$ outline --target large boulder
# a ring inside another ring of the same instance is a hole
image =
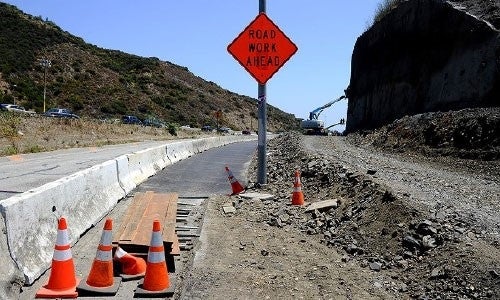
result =
[[[460,1],[448,2],[440,0],[410,0],[401,2],[357,39],[352,57],[350,86],[345,92],[349,98],[346,129],[347,132],[378,127],[401,117],[425,112],[454,110],[466,108],[500,106],[500,36],[498,27],[499,6],[494,2],[488,6],[488,1]],[[474,15],[470,11],[481,14],[480,18]]]

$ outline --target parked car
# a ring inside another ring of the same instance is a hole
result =
[[[219,132],[224,133],[229,133],[231,129],[227,127],[221,127],[217,129]]]
[[[144,120],[143,125],[145,126],[149,126],[159,128],[165,127],[165,124],[157,119],[151,118],[152,119],[148,119]]]
[[[141,120],[137,117],[133,115],[124,115],[126,116],[122,116],[122,123],[127,124],[134,124],[141,125],[143,124]]]
[[[203,126],[201,129],[202,131],[206,131],[209,132],[213,130],[211,126],[207,125]]]
[[[71,110],[63,108],[51,108],[44,113],[45,116],[51,117],[66,118],[79,119],[79,116],[73,113]]]
[[[12,104],[0,104],[1,108],[1,110],[13,112],[20,113],[28,114],[32,115],[37,114],[33,111],[29,111],[25,109],[25,108],[18,105]]]
[[[242,130],[242,134],[245,135],[249,135],[252,133],[248,130]]]

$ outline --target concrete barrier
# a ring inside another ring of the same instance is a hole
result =
[[[14,260],[10,257],[10,253],[8,247],[6,231],[6,225],[4,219],[4,217],[0,215],[0,262],[0,299],[17,299],[21,289],[25,281],[23,273],[18,269],[16,264]]]
[[[25,276],[25,283],[32,284],[50,265],[53,254],[53,249],[57,232],[57,220],[59,216],[66,216],[68,223],[70,240],[74,243],[84,232],[97,222],[110,210],[116,205],[117,201],[126,195],[118,181],[116,162],[112,160],[84,170],[16,196],[6,199],[0,203],[0,209],[5,220],[7,235],[7,241],[11,256]]]
[[[137,186],[131,175],[129,164],[128,156],[127,155],[123,155],[121,156],[120,156],[115,159],[117,168],[118,183],[122,188],[126,194],[130,193]]]
[[[9,249],[12,267],[16,265],[24,275],[25,284],[31,285],[44,272],[50,267],[57,231],[57,220],[61,215],[67,218],[69,235],[72,245],[76,242],[82,234],[94,225],[112,209],[118,201],[127,195],[138,185],[168,165],[211,148],[246,140],[256,140],[255,136],[227,136],[203,139],[169,142],[164,145],[121,156],[90,168],[86,169],[18,195],[11,197],[0,202],[0,211],[5,222],[5,235],[0,238],[0,249]],[[4,267],[0,275],[0,282],[9,282],[20,272],[14,268]],[[6,287],[0,286],[4,291],[0,291],[0,295],[11,293]],[[6,266],[9,262],[2,258],[2,266]]]
[[[152,176],[165,167],[171,163],[167,158],[167,154],[166,147],[168,147],[164,145],[162,146],[147,149],[129,154],[127,154],[129,173],[125,175],[130,177],[135,184],[138,185],[143,182],[148,178]]]
[[[195,153],[200,153],[210,149],[209,140],[210,139],[199,139],[193,141],[193,146]]]
[[[182,141],[178,142],[170,143],[166,146],[166,154],[169,160],[173,163],[175,163],[179,161],[187,158],[194,154],[193,148],[192,145],[192,140],[190,141]]]

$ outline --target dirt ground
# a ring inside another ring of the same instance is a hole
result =
[[[200,207],[203,223],[200,237],[193,250],[184,253],[176,275],[175,299],[454,299],[500,299],[500,165],[497,138],[479,135],[491,141],[483,147],[470,150],[487,154],[478,159],[465,159],[463,154],[467,147],[443,143],[440,149],[437,144],[412,147],[410,142],[422,136],[430,123],[414,121],[428,118],[424,115],[402,120],[377,131],[344,137],[338,136],[305,136],[298,133],[287,133],[272,139],[268,142],[267,185],[256,184],[256,159],[252,161],[248,171],[248,193],[267,194],[271,196],[218,196],[209,199]],[[486,122],[467,122],[468,126],[460,127],[461,122],[454,122],[446,130],[460,133],[462,129],[497,128],[498,119],[495,113],[488,115]],[[307,203],[304,207],[290,205],[295,171],[300,169],[303,193]],[[331,199],[331,206],[307,212],[308,204],[320,202]],[[436,134],[445,129],[437,119],[433,119]],[[222,207],[234,207],[234,212],[224,212]],[[401,128],[412,134],[401,135]],[[112,213],[120,214],[120,207]]]
[[[268,185],[260,186],[250,182],[251,191],[273,195],[272,199],[265,200],[221,197],[209,201],[199,250],[188,273],[181,276],[186,280],[180,299],[254,299],[258,298],[275,299],[500,299],[500,166],[498,161],[472,161],[455,158],[426,157],[415,154],[388,153],[366,145],[354,145],[345,137],[324,137],[287,134],[270,141],[268,149]],[[308,203],[337,199],[338,205],[307,213],[305,207],[290,206],[294,169],[302,171],[303,192]],[[222,207],[231,200],[236,208],[235,214],[223,214]],[[255,178],[255,166],[249,171],[249,178]]]
[[[239,202],[237,211],[233,214],[225,214],[222,210],[223,205],[233,200],[228,197],[219,197],[209,201],[199,248],[195,254],[193,266],[185,275],[184,288],[179,299],[366,299],[397,299],[382,288],[383,282],[390,279],[361,267],[342,253],[328,248],[314,237],[303,234],[292,226],[280,229],[269,225],[267,208],[270,203],[257,199],[245,199]],[[302,214],[303,208],[290,208],[298,214]]]

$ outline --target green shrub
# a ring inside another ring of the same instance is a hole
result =
[[[18,128],[21,123],[21,118],[17,115],[10,113],[6,112],[8,113],[0,113],[0,138],[6,138],[10,140],[14,139],[14,138],[18,137]]]
[[[14,99],[14,97],[10,94],[6,94],[0,93],[0,101],[3,103],[13,103]]]
[[[5,155],[11,155],[19,153],[19,149],[17,143],[20,137],[18,131],[22,120],[17,114],[7,112],[7,113],[2,112],[0,115],[0,138],[4,138],[8,140],[11,144],[2,151]]]
[[[128,110],[124,102],[120,100],[113,100],[111,103],[102,105],[100,108],[100,111],[106,114],[111,114],[124,115],[126,114]]]
[[[73,95],[68,98],[68,102],[73,110],[76,111],[78,111],[84,108],[84,104],[82,99],[81,99],[79,95]]]
[[[176,136],[177,136],[177,127],[173,124],[168,124],[168,131],[171,135]]]
[[[1,154],[6,156],[18,154],[19,153],[17,147],[9,145],[9,146],[6,147],[0,152]]]
[[[32,145],[34,146],[30,146],[27,150],[28,153],[37,153],[45,151],[45,150],[42,146],[38,145]]]

